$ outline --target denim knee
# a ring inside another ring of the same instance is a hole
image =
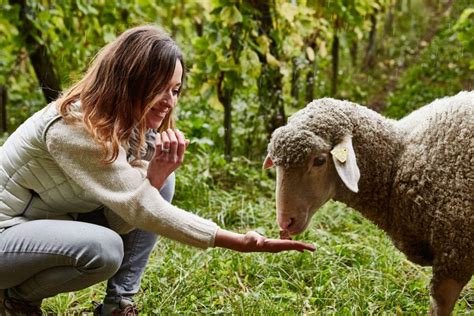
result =
[[[122,238],[116,233],[110,229],[94,225],[95,226],[94,233],[90,235],[87,242],[82,245],[83,250],[78,259],[78,269],[88,273],[98,273],[102,275],[104,279],[107,279],[115,274],[121,266],[124,255],[124,248]]]

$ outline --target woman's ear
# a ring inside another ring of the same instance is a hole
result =
[[[263,165],[263,169],[267,169],[273,167],[273,162],[268,153],[264,161]]]
[[[360,178],[360,171],[358,167],[354,150],[352,144],[352,136],[346,135],[331,151],[332,158],[338,174],[341,179],[348,189],[356,193],[358,192],[358,182]]]

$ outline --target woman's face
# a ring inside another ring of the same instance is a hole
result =
[[[177,60],[173,75],[165,90],[152,101],[154,105],[146,115],[146,120],[147,128],[158,129],[162,124],[165,118],[170,111],[176,106],[180,89],[182,82],[181,82],[183,70],[180,60]]]

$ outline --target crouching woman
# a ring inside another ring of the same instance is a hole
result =
[[[198,248],[221,247],[244,252],[276,252],[286,250],[314,250],[312,245],[290,240],[272,240],[251,232],[242,235],[221,229],[214,223],[170,204],[174,190],[174,172],[182,163],[188,142],[182,133],[174,127],[173,115],[185,76],[183,57],[178,47],[165,33],[152,26],[143,26],[128,30],[111,43],[102,49],[84,77],[57,100],[32,116],[11,135],[0,150],[0,314],[9,312],[28,315],[40,314],[41,300],[63,292],[79,290],[108,279],[106,296],[95,312],[99,315],[119,314],[128,315],[137,314],[132,297],[139,289],[141,276],[157,238],[157,234]]]

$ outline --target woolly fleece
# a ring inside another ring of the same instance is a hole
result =
[[[352,207],[374,222],[390,236],[396,247],[406,254],[409,260],[422,265],[433,265],[434,278],[448,276],[465,283],[474,272],[474,92],[462,92],[457,95],[436,100],[399,121],[388,119],[369,109],[354,103],[327,98],[315,100],[291,117],[287,125],[275,130],[267,149],[274,164],[288,169],[300,167],[312,153],[333,148],[346,134],[351,135],[361,175],[358,194],[351,192],[337,179],[335,200],[341,201]]]

